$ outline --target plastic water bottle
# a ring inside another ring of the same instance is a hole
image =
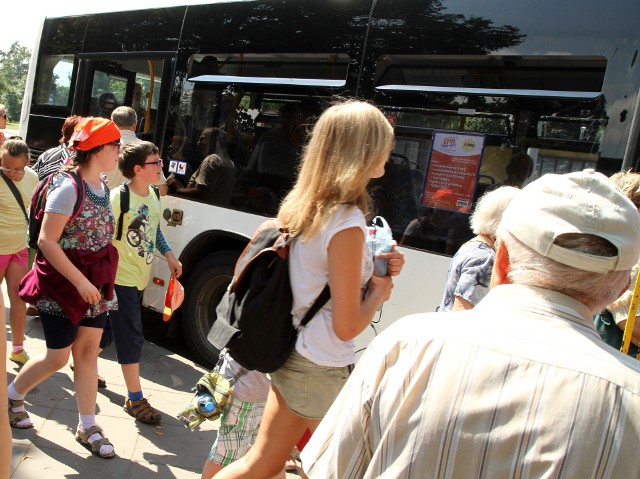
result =
[[[393,239],[391,230],[388,224],[384,218],[380,216],[376,216],[372,221],[372,225],[368,227],[367,245],[371,254],[374,258],[374,275],[379,276],[383,276],[387,275],[387,264],[388,260],[374,257],[379,254],[390,252],[393,244]]]
[[[212,413],[216,406],[215,402],[212,396],[207,392],[202,392],[196,396],[196,406],[199,412],[204,415],[207,415]]]

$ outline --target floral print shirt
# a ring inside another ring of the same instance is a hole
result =
[[[108,189],[105,185],[104,196],[98,194],[84,181],[85,199],[80,212],[77,217],[67,223],[60,238],[59,243],[63,250],[86,250],[95,252],[105,247],[112,239],[115,227],[115,220],[111,208]],[[61,176],[54,181],[47,199],[46,212],[58,212],[61,205],[68,204],[72,195],[74,204],[76,196],[74,180],[66,176]],[[89,307],[85,317],[94,317],[110,310],[117,309],[117,298],[110,301],[103,299],[97,304]],[[49,298],[42,298],[35,303],[38,309],[55,315],[64,315],[62,309],[59,304]]]

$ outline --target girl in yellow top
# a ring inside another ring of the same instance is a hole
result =
[[[27,166],[30,159],[30,153],[27,144],[21,140],[8,140],[0,148],[0,172],[3,177],[0,181],[0,234],[0,282],[6,280],[10,304],[10,317],[12,348],[9,358],[20,365],[28,361],[29,357],[23,347],[26,318],[26,304],[18,295],[18,285],[28,270],[27,225],[26,211],[23,207],[29,208],[31,201],[32,194],[38,182],[37,174]],[[10,185],[14,186],[22,201],[22,206],[18,201]]]

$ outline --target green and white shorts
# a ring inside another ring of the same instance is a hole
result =
[[[245,402],[233,396],[225,408],[221,416],[220,428],[211,449],[208,459],[214,463],[226,466],[244,456],[256,439],[264,409],[265,402]]]

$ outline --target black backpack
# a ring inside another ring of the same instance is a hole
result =
[[[36,251],[38,248],[37,244],[42,224],[49,188],[53,181],[60,175],[67,175],[73,179],[77,197],[74,205],[72,214],[69,221],[71,221],[76,218],[82,209],[86,193],[82,177],[75,170],[65,171],[66,172],[53,173],[46,177],[37,184],[32,196],[31,205],[29,213],[28,232],[28,246]]]
[[[124,215],[129,209],[130,199],[128,181],[120,185],[120,213],[117,221],[116,232],[115,240],[121,240],[122,236],[123,223]],[[152,184],[151,187],[155,194],[158,199],[160,198],[160,193],[158,187]]]
[[[294,348],[298,331],[293,325],[291,312],[293,300],[288,269],[288,256],[290,244],[293,239],[277,220],[271,219],[261,225],[237,261],[233,277],[228,289],[216,309],[217,317],[208,335],[208,340],[218,349],[228,348],[230,354],[240,365],[249,370],[257,370],[264,373],[276,371],[285,363]],[[329,286],[327,284],[301,321],[301,326],[305,326],[330,298]]]

